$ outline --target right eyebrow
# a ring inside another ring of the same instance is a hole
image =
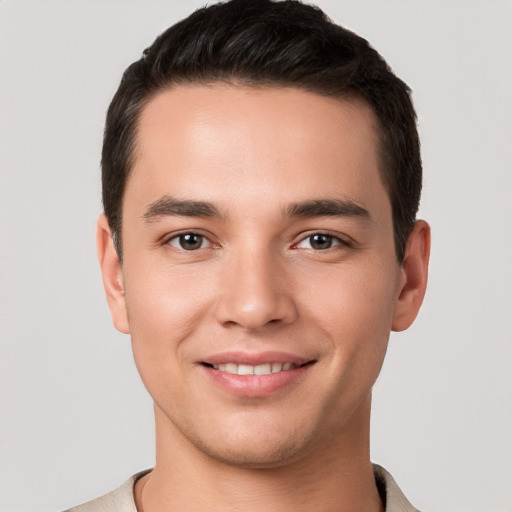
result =
[[[147,222],[151,222],[161,217],[172,216],[199,217],[220,217],[222,216],[217,206],[209,202],[203,201],[181,200],[167,195],[160,198],[149,205],[142,217]]]

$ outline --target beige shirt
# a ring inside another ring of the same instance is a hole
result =
[[[69,509],[64,512],[137,512],[133,491],[134,485],[138,478],[139,478],[148,472],[146,471],[133,476],[117,489],[99,498],[79,506]],[[373,470],[377,486],[385,507],[386,512],[419,512],[416,508],[412,506],[400,489],[390,474],[383,467],[373,464]]]

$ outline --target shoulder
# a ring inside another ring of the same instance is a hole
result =
[[[373,468],[374,476],[381,498],[385,505],[385,512],[419,512],[407,499],[400,488],[389,472],[382,467],[376,464],[373,464]]]
[[[132,476],[119,487],[105,495],[84,504],[69,509],[64,512],[137,512],[137,510],[134,499],[133,488],[136,481],[145,474],[148,472],[145,471]]]

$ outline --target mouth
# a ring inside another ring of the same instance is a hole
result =
[[[317,363],[317,359],[310,359],[295,354],[271,351],[256,353],[251,353],[240,351],[211,354],[198,363],[204,374],[215,387],[232,396],[261,398],[271,396],[278,392],[294,389],[303,382],[311,372],[311,368]]]
[[[233,375],[246,376],[255,375],[260,376],[273,374],[292,370],[313,364],[316,361],[310,361],[302,364],[298,364],[293,362],[271,362],[255,365],[231,363],[224,363],[216,364],[205,362],[201,363],[206,367]]]

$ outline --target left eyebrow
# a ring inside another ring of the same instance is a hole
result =
[[[285,216],[290,217],[300,217],[304,218],[315,217],[354,217],[369,221],[371,218],[369,212],[364,208],[352,200],[340,199],[319,199],[295,203],[291,203],[286,209]]]
[[[221,217],[220,211],[213,203],[202,201],[182,200],[166,195],[155,201],[148,206],[142,217],[146,222],[151,222],[161,217],[173,216],[194,217]]]

